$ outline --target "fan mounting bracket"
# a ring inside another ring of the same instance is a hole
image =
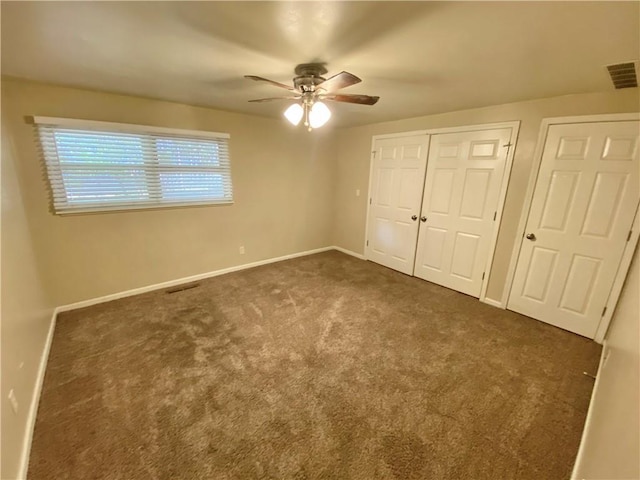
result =
[[[316,86],[325,81],[325,78],[321,76],[327,72],[327,70],[322,63],[309,63],[307,64],[300,64],[294,69],[297,76],[293,79],[294,87],[302,93],[314,92]]]
[[[320,77],[328,72],[323,63],[304,63],[296,66],[294,71],[297,76],[307,76]]]

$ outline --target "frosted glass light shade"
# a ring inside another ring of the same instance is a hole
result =
[[[315,102],[312,107],[309,113],[309,123],[312,128],[318,128],[322,126],[329,120],[331,116],[331,112],[325,104],[321,102]]]
[[[295,103],[290,106],[287,109],[284,113],[284,115],[290,123],[294,125],[298,125],[302,119],[303,113],[303,107],[299,103]]]

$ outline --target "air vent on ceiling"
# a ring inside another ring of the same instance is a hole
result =
[[[638,87],[635,65],[634,61],[612,65],[608,65],[607,68],[615,88],[618,89],[634,87]]]

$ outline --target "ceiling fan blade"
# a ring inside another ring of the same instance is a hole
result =
[[[357,94],[332,94],[328,95],[322,95],[320,99],[340,102],[353,103],[365,105],[373,105],[377,103],[380,97],[376,96],[372,96]]]
[[[301,98],[300,96],[284,96],[282,97],[272,97],[268,98],[254,99],[248,101],[250,102],[254,102],[256,103],[265,102],[277,100],[297,100]]]
[[[250,79],[257,81],[259,81],[266,82],[278,87],[293,91],[297,91],[294,87],[290,86],[271,80],[262,77],[251,75],[245,75],[245,78]]]
[[[316,86],[316,90],[321,89],[327,92],[332,92],[361,82],[361,79],[354,75],[345,71],[343,71],[335,75],[322,82]]]

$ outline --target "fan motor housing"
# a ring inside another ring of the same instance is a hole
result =
[[[300,64],[296,66],[295,71],[296,77],[294,77],[293,81],[295,88],[302,92],[307,92],[314,91],[316,86],[317,85],[325,81],[325,79],[322,75],[326,74],[327,70],[323,64],[317,63],[308,63],[304,64]]]
[[[325,78],[318,76],[298,76],[293,79],[294,87],[298,90],[302,92],[314,91],[316,86],[317,85],[325,81]]]

